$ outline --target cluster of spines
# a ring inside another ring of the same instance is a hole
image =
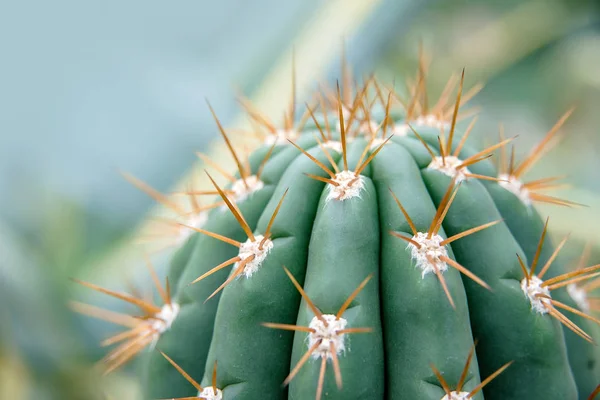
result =
[[[423,275],[434,272],[452,307],[454,302],[442,274],[450,265],[485,288],[491,289],[484,281],[448,256],[444,249],[451,242],[495,225],[501,221],[492,221],[445,239],[437,235],[443,220],[463,180],[471,178],[495,181],[512,192],[506,184],[518,179],[538,160],[570,113],[565,114],[520,166],[514,165],[514,149],[508,164],[504,146],[512,140],[501,137],[500,142],[462,161],[458,157],[477,118],[472,120],[457,146],[453,148],[454,133],[459,116],[459,108],[481,88],[477,86],[462,97],[465,70],[459,79],[453,74],[434,107],[429,108],[426,87],[426,68],[423,58],[420,62],[416,83],[408,83],[411,98],[406,102],[392,90],[384,97],[382,89],[383,85],[372,77],[367,79],[361,88],[355,82],[356,96],[349,96],[353,89],[345,76],[343,88],[317,95],[317,107],[308,106],[299,123],[295,124],[295,85],[289,111],[284,115],[284,128],[278,128],[243,98],[242,103],[253,120],[269,131],[265,143],[271,146],[254,176],[247,162],[242,162],[213,109],[209,106],[222,136],[234,159],[240,178],[235,178],[205,155],[199,154],[203,161],[224,175],[234,189],[223,189],[209,176],[215,190],[197,191],[192,188],[180,193],[190,197],[192,212],[182,209],[178,204],[134,177],[126,175],[128,180],[158,201],[175,211],[182,218],[168,223],[178,229],[178,234],[196,231],[240,248],[240,254],[215,267],[189,284],[196,283],[212,274],[233,264],[233,273],[207,300],[243,274],[249,279],[253,273],[247,267],[254,262],[252,269],[256,270],[269,252],[270,229],[285,197],[281,198],[263,235],[255,235],[236,204],[261,187],[261,173],[275,146],[291,143],[328,174],[330,178],[308,175],[327,184],[331,194],[329,200],[344,200],[361,194],[361,173],[394,134],[404,135],[406,127],[422,142],[431,157],[430,167],[451,176],[451,181],[427,232],[419,232],[395,194],[391,193],[412,230],[413,238],[394,232],[389,233],[405,241]],[[109,372],[123,365],[145,347],[156,342],[157,337],[173,323],[161,317],[164,307],[173,307],[167,282],[166,290],[160,286],[155,273],[151,268],[152,276],[165,305],[161,308],[141,299],[111,291],[81,281],[85,286],[136,305],[145,315],[133,318],[80,304],[73,305],[80,312],[131,328],[105,341],[105,345],[126,341],[105,358]],[[580,289],[578,285],[599,275],[600,265],[584,268],[543,281],[543,276],[563,245],[564,240],[537,275],[535,270],[547,228],[546,224],[535,257],[529,270],[519,257],[524,276],[522,286],[524,294],[529,297],[533,310],[542,314],[548,313],[586,340],[591,341],[591,337],[556,309],[561,308],[600,324],[600,320],[551,298],[549,291],[564,286]],[[345,334],[370,332],[370,328],[345,328],[335,331],[340,341],[330,340],[324,349],[323,339],[312,340],[308,350],[285,380],[286,385],[310,357],[322,358],[316,398],[320,398],[327,360],[332,362],[337,385],[342,386],[338,355]],[[219,206],[228,208],[248,236],[247,242],[242,242],[202,229],[200,223],[189,223],[190,214],[195,217]],[[286,268],[287,274],[315,315],[313,322],[307,327],[264,322],[265,327],[307,332],[309,336],[329,326],[328,317],[339,323],[346,308],[368,281],[369,277],[352,293],[336,315],[323,315]],[[320,162],[295,143],[308,119],[312,118],[321,137],[317,142],[331,164],[331,168]],[[558,178],[548,178],[520,185],[527,190],[529,202],[513,191],[527,205],[534,201],[565,205],[575,204],[533,192],[551,187]],[[496,148],[502,151],[500,174],[496,177],[472,174],[467,167],[490,157]],[[446,394],[444,400],[470,398],[492,379],[508,367],[509,362],[470,392],[461,392],[463,378],[455,390],[450,390],[439,371],[432,367]],[[369,142],[354,170],[348,168],[346,143],[362,134]],[[440,128],[438,141],[440,156],[436,155],[417,130],[421,125]],[[198,399],[205,392],[217,399],[216,368],[213,377],[212,392],[202,388],[171,359],[163,353],[166,358],[191,383],[199,390]],[[390,114],[392,97],[406,109],[403,128],[399,130]],[[372,123],[370,110],[378,102],[386,111],[381,123]],[[218,195],[220,200],[208,206],[200,206],[195,196]],[[336,132],[341,141],[335,142],[328,116],[329,109],[335,110],[337,119]],[[341,153],[344,170],[340,171],[327,149]],[[418,252],[426,244],[429,248],[434,241],[439,253],[426,252],[421,257]],[[449,102],[450,94],[458,82],[458,92],[454,103]],[[325,127],[316,118],[315,111],[320,106]],[[582,287],[598,287],[599,279]],[[370,88],[375,90],[375,96],[369,100],[367,95]],[[471,351],[462,375],[467,371],[472,355]]]

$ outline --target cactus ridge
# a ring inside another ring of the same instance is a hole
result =
[[[476,117],[459,133],[458,122],[473,114],[460,110],[481,88],[480,84],[463,94],[464,73],[453,75],[432,107],[426,91],[426,61],[421,56],[416,79],[408,82],[408,100],[370,76],[361,86],[349,80],[347,66],[340,85],[317,92],[301,118],[296,118],[295,84],[292,78],[292,98],[280,129],[241,95],[239,100],[258,129],[264,129],[263,145],[244,158],[239,155],[212,107],[208,105],[238,170],[235,176],[202,154],[198,155],[229,182],[223,189],[206,171],[213,188],[175,193],[189,197],[192,212],[128,174],[126,179],[175,212],[176,220],[160,222],[172,228],[178,250],[174,255],[165,288],[148,262],[147,266],[164,306],[81,282],[89,288],[129,302],[142,310],[144,317],[132,318],[77,303],[76,310],[130,328],[103,343],[119,344],[103,361],[111,372],[146,348],[142,363],[146,394],[151,397],[222,399],[399,398],[449,400],[478,399],[583,399],[595,396],[600,375],[600,351],[593,345],[600,320],[590,313],[599,309],[592,292],[600,286],[600,265],[566,270],[560,252],[567,238],[554,247],[547,235],[548,219],[544,223],[531,204],[538,201],[571,207],[577,204],[538,192],[556,187],[559,176],[526,182],[522,177],[556,141],[559,130],[573,110],[568,111],[520,164],[515,164],[514,147],[508,162],[506,146],[514,140],[501,134],[499,142],[478,152],[467,145]],[[216,194],[218,201],[200,207],[196,197]],[[501,153],[497,171],[488,160],[498,149]]]

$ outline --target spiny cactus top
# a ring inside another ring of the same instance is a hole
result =
[[[229,179],[229,185],[222,189],[209,174],[213,189],[198,191],[190,188],[191,213],[131,176],[129,180],[177,212],[175,245],[180,246],[173,259],[165,288],[150,268],[163,305],[81,283],[136,305],[144,314],[135,318],[76,304],[78,310],[125,326],[127,330],[107,340],[104,345],[119,344],[104,359],[110,372],[143,351],[144,387],[148,398],[259,399],[429,399],[442,400],[487,399],[583,399],[593,396],[600,379],[600,352],[594,343],[600,321],[592,315],[600,305],[592,293],[599,285],[600,265],[567,271],[559,252],[565,241],[554,248],[546,236],[548,221],[542,222],[531,203],[539,201],[568,205],[572,203],[540,193],[556,184],[554,177],[525,183],[522,177],[555,138],[568,112],[524,161],[517,165],[513,154],[508,162],[505,148],[511,138],[478,152],[467,145],[474,121],[459,135],[456,123],[466,115],[458,110],[477,90],[463,95],[463,77],[453,76],[434,106],[429,106],[422,64],[407,101],[371,77],[361,87],[326,89],[297,121],[293,101],[281,129],[243,100],[250,117],[268,131],[264,143],[247,157],[241,157],[215,115],[219,130],[231,152],[238,171],[237,177],[202,154],[206,163]],[[499,172],[486,160],[498,148],[501,152]],[[195,196],[216,195],[219,201],[200,207]]]

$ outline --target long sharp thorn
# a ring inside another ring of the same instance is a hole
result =
[[[344,329],[336,331],[337,334],[339,335],[343,334],[360,333],[371,333],[373,332],[373,328],[346,328],[348,329]]]
[[[317,387],[316,398],[316,400],[320,400],[321,398],[322,393],[325,374],[326,368],[326,364],[327,358],[323,357],[322,357],[319,375]]]
[[[194,284],[200,281],[226,267],[237,262],[241,261],[241,258],[238,256],[231,258],[208,271],[197,278],[188,285],[190,285]]]
[[[468,126],[463,135],[453,154],[456,157],[458,157],[465,143],[478,119],[478,116],[475,116],[471,121]],[[502,145],[501,150],[502,150],[506,149]]]
[[[69,306],[72,310],[81,314],[128,328],[136,328],[140,322],[129,315],[106,310],[98,307],[83,303],[74,301],[69,302]]]
[[[154,284],[161,298],[165,304],[170,304],[170,299],[169,297],[163,288],[161,284],[154,268],[150,259],[146,253],[144,253],[144,257],[146,266],[150,274]]]
[[[295,143],[292,141],[288,139],[289,142],[300,151],[305,155],[318,166],[332,178],[334,178],[335,174],[321,162],[318,160],[316,158],[300,147]]]
[[[432,109],[430,114],[437,115],[441,113],[446,105],[451,93],[456,85],[457,75],[456,73],[453,73],[448,80],[439,97],[438,100]],[[442,116],[443,118],[443,113]]]
[[[440,136],[437,136],[437,138],[440,150],[440,154],[442,159],[442,165],[445,166],[446,164],[445,165],[446,150]]]
[[[437,276],[440,283],[453,309],[457,309],[453,299],[451,295],[445,279],[442,272],[441,272],[432,259],[428,257],[428,259],[430,263],[434,268],[436,276]]]
[[[383,126],[382,131],[382,137],[383,137],[387,134],[387,130],[389,123],[390,119],[390,110],[391,102],[392,92],[389,92],[388,95],[385,112],[385,117]]]
[[[516,136],[506,139],[503,141],[489,147],[473,155],[464,160],[463,163],[456,169],[476,163],[492,156],[491,152],[495,150],[504,146],[515,139]]]
[[[491,288],[488,284],[478,277],[473,273],[457,262],[450,258],[445,256],[441,256],[440,259],[445,262],[449,264],[460,272],[467,276],[474,281],[486,289],[491,290]]]
[[[316,331],[315,330],[309,327],[303,326],[275,323],[263,323],[260,325],[262,325],[269,328],[285,330],[294,331],[300,331],[309,333],[313,333]]]
[[[284,270],[302,297],[313,312],[325,326],[328,326],[328,322],[324,319],[322,314],[305,292],[298,282],[288,269],[284,265],[283,267]]]
[[[279,202],[272,215],[270,219],[264,235],[265,237],[269,237],[271,232],[271,229],[275,219],[277,216],[279,212],[283,202],[289,190],[289,189],[290,188],[286,189]]]
[[[517,178],[521,176],[539,160],[548,144],[553,138],[558,131],[570,116],[574,110],[574,108],[571,108],[559,119],[546,135],[542,141],[536,146],[532,150],[527,158],[519,165],[514,172],[514,174]]]
[[[330,344],[330,351],[332,358],[333,365],[336,382],[338,389],[342,389],[342,377],[339,362],[337,355],[337,352],[333,341],[331,341]]]
[[[468,178],[478,179],[483,180],[498,182],[506,182],[507,180],[496,178],[498,177],[493,177],[479,174],[467,173],[463,174]]]
[[[436,376],[443,389],[447,396],[450,396],[451,391],[447,383],[438,369],[432,364],[430,364],[430,367]]]
[[[548,312],[558,320],[569,329],[581,337],[585,340],[591,343],[595,343],[594,342],[590,335],[589,335],[564,315],[555,308],[552,307],[548,309]]]
[[[116,298],[137,306],[145,312],[149,314],[158,314],[161,310],[160,308],[152,304],[150,304],[134,297],[113,291],[88,282],[83,281],[73,278],[72,280],[77,283],[88,288],[99,292]]]
[[[472,397],[480,391],[488,384],[500,374],[514,362],[515,361],[510,361],[504,365],[496,371],[491,375],[489,376],[474,388],[474,389],[469,392],[469,397],[471,398]]]
[[[508,173],[509,176],[514,176],[515,160],[515,149],[514,145],[512,146],[511,147],[511,154],[509,162]]]
[[[294,378],[301,368],[308,360],[314,351],[318,348],[321,343],[321,339],[314,344],[308,350],[302,357],[286,378],[283,383],[283,386],[287,386],[293,378]]]
[[[558,198],[538,193],[530,193],[530,199],[534,201],[547,203],[550,204],[554,204],[568,207],[579,206],[586,207],[586,205],[580,203],[572,202],[567,200],[563,200]]]
[[[245,220],[243,216],[227,196],[222,190],[216,183],[210,174],[206,170],[205,172],[215,188],[234,216],[250,240],[254,242],[255,238],[248,224]]]
[[[365,286],[373,276],[373,274],[368,275],[359,285],[346,300],[340,308],[337,314],[336,315],[336,319],[339,319],[350,305],[351,303]]]
[[[217,385],[217,360],[215,360],[213,368],[212,379],[212,383],[213,393],[216,397],[217,393],[217,389],[216,391]]]
[[[265,156],[261,162],[261,163],[257,171],[256,176],[256,177],[259,181],[261,177],[265,166],[267,162],[270,158],[274,149],[276,146],[276,142],[274,142]]]
[[[159,351],[162,355],[180,374],[191,384],[200,392],[204,390],[202,386],[197,382],[188,374],[176,363],[169,357],[163,352],[159,350]]]
[[[567,273],[562,274],[553,278],[547,280],[542,283],[542,287],[552,285],[556,283],[564,281],[575,277],[594,273],[600,270],[600,264],[596,265],[574,271]]]
[[[392,134],[371,153],[371,154],[362,164],[355,172],[356,175],[359,175],[381,150],[388,142],[393,136],[393,134]]]
[[[525,278],[526,278],[527,283],[529,286],[529,281],[531,277],[530,273],[527,270],[527,268],[524,263],[522,259],[518,253],[516,255]]]
[[[193,230],[206,235],[214,238],[215,239],[219,240],[237,247],[241,247],[241,243],[239,242],[229,238],[203,229],[179,223],[182,226]]]
[[[215,290],[204,302],[205,303],[211,299],[226,287],[230,283],[236,278],[243,273],[246,265],[253,260],[256,256],[252,255],[245,259],[240,262],[238,266],[235,270],[224,283]]]
[[[448,150],[449,154],[452,150],[453,137],[455,130],[459,107],[463,89],[465,71],[463,67],[461,75],[457,97],[453,113],[450,131],[447,143]]]
[[[340,171],[337,165],[333,159],[329,151],[325,146],[324,143],[319,140],[315,133],[315,138],[320,148],[323,152],[327,158],[337,175]]]
[[[326,107],[324,103],[324,99],[321,93],[319,93],[319,103],[321,108],[323,112],[322,112],[325,124],[325,132],[327,132],[327,137],[330,141],[332,139],[330,126],[329,124]]]
[[[427,232],[428,233],[427,238],[430,239],[433,234],[434,234],[440,218],[444,212],[454,191],[456,178],[453,178],[448,186],[444,195],[442,198],[430,225]]]
[[[502,220],[496,220],[467,230],[458,234],[454,235],[449,238],[446,239],[439,243],[442,247],[454,241],[459,239],[490,227],[502,222]]]
[[[313,179],[326,183],[330,184],[334,186],[338,186],[341,185],[337,182],[333,180],[325,178],[315,175],[307,173],[305,173],[305,175]]]
[[[396,232],[390,230],[389,233],[394,236],[399,238],[411,244],[420,249],[421,248],[421,244],[411,238],[408,237],[400,234]]]
[[[437,222],[433,230],[433,234],[437,234],[441,228],[443,222],[447,214],[447,213],[455,198],[462,183],[461,181],[456,187],[452,193],[452,195],[448,201],[447,202],[445,207],[443,211],[439,216],[437,220]]]
[[[595,323],[600,325],[600,321],[599,319],[585,313],[584,313],[577,309],[569,306],[559,301],[550,298],[550,302],[556,307],[558,307],[564,309],[573,313],[581,317],[589,320]]]
[[[566,237],[562,239],[558,246],[556,247],[551,256],[546,262],[542,269],[541,270],[538,275],[538,278],[542,279],[554,260],[555,260],[562,248],[565,244],[569,238],[568,234]]]
[[[136,337],[147,328],[142,325],[136,326],[136,328],[119,333],[108,338],[103,340],[100,344],[103,347],[110,346],[119,342]]]
[[[436,158],[435,154],[433,152],[429,146],[425,141],[416,131],[412,126],[411,124],[407,124],[408,126],[419,140],[425,147],[432,159],[432,160]]]
[[[499,169],[500,173],[507,173],[508,171],[507,158],[507,154],[506,147],[504,146],[500,148],[500,153],[498,169]],[[499,138],[501,142],[505,139],[504,126],[501,122],[499,125]]]
[[[337,87],[338,105],[338,116],[340,123],[340,133],[342,145],[342,154],[343,160],[344,170],[348,170],[347,155],[346,134],[346,130],[342,107],[339,83],[337,83]]]
[[[475,348],[477,341],[475,341],[469,352],[465,365],[462,372],[458,384],[457,382],[456,390],[457,392],[461,392],[467,376],[469,369],[471,363],[473,358]]]
[[[572,284],[580,283],[581,282],[600,277],[600,272],[599,272],[588,275],[584,275],[569,279],[552,285],[548,285],[547,288],[551,291]],[[593,290],[600,287],[600,279],[596,279],[584,285],[580,288],[589,294],[590,288]]]
[[[236,181],[236,178],[230,174],[217,163],[202,153],[198,152],[195,154],[205,163],[209,165],[214,168],[229,181],[233,183],[234,182]],[[207,193],[213,193],[211,192],[206,192]],[[200,192],[200,193],[204,193],[204,192]]]
[[[320,124],[317,120],[315,116],[313,111],[307,103],[306,105],[307,109],[313,121],[317,127],[321,136],[323,141],[325,142],[328,140],[323,131]]]
[[[531,276],[534,276],[535,274],[536,267],[538,263],[541,252],[547,231],[548,224],[549,222],[549,218],[547,218],[545,222],[543,230],[540,239],[539,239],[535,255],[533,260],[531,264],[530,271]]]
[[[227,146],[237,165],[240,176],[247,187],[246,179],[248,175],[249,171],[246,171],[236,153],[231,142],[226,133],[221,123],[217,117],[215,112],[207,98],[206,102],[215,121],[222,136],[225,141]]]
[[[160,203],[174,211],[178,214],[183,216],[187,213],[182,209],[179,205],[172,201],[166,196],[153,188],[144,182],[130,174],[125,172],[121,172],[121,175],[129,182],[137,188],[145,193],[156,201]]]
[[[170,305],[172,300],[171,289],[168,275],[165,279],[165,285],[166,295],[169,301],[166,303]]]
[[[414,237],[415,236],[416,236],[418,232],[412,220],[403,206],[397,197],[391,189],[392,188],[389,188],[390,192],[392,195],[396,203],[399,207],[406,220],[410,227]]]

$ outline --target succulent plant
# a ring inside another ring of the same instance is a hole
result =
[[[466,144],[475,120],[459,135],[458,121],[470,115],[461,108],[479,89],[463,94],[464,74],[452,76],[435,105],[429,106],[423,62],[406,100],[373,78],[353,87],[345,75],[342,87],[322,90],[301,118],[296,118],[293,99],[281,129],[243,100],[250,117],[268,132],[262,143],[247,158],[240,155],[216,116],[215,120],[236,164],[237,177],[202,154],[205,163],[222,173],[230,183],[222,189],[208,172],[213,189],[187,192],[193,204],[190,212],[131,176],[129,181],[178,212],[180,218],[169,223],[175,230],[177,248],[164,286],[148,262],[162,305],[83,282],[87,286],[138,306],[143,315],[132,317],[77,304],[77,310],[129,328],[103,344],[120,344],[103,359],[110,372],[144,351],[141,363],[148,398],[261,399],[434,399],[438,400],[493,399],[586,399],[600,382],[600,352],[594,344],[600,322],[593,314],[600,307],[590,294],[597,286],[600,265],[568,270],[559,252],[566,239],[555,247],[547,236],[548,222],[540,218],[532,203],[541,201],[566,206],[575,204],[539,193],[555,184],[555,177],[524,183],[523,175],[550,147],[570,112],[565,115],[523,162],[516,166],[514,152],[508,162],[506,149],[511,137],[478,152]],[[195,196],[217,195],[217,201],[200,207]],[[498,171],[488,159],[496,149],[502,151]]]

